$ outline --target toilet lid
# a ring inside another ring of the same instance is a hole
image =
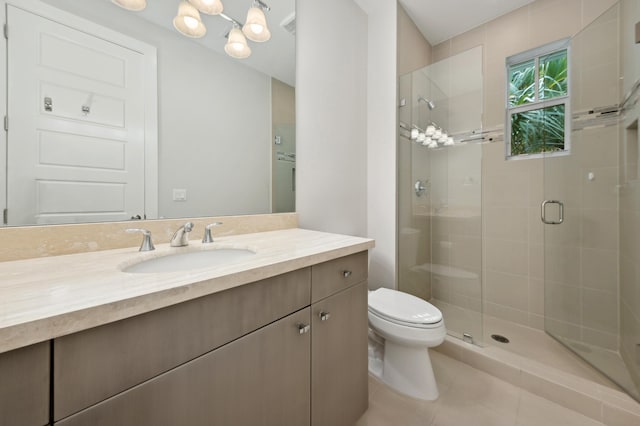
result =
[[[369,292],[368,301],[368,306],[369,310],[378,315],[396,322],[419,325],[424,324],[434,324],[442,321],[442,313],[434,306],[424,300],[409,294],[402,292],[385,288],[380,288],[377,290]]]

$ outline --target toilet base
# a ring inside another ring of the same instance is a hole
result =
[[[428,350],[426,347],[419,347],[399,345],[386,339],[384,347],[384,355],[382,375],[382,380],[391,387],[401,393],[417,399],[433,401],[437,399],[439,394]]]

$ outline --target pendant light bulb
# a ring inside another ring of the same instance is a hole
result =
[[[115,4],[127,10],[134,11],[141,11],[146,8],[146,0],[110,0]]]
[[[267,41],[271,38],[271,34],[267,26],[265,15],[261,7],[255,4],[248,10],[247,18],[242,30],[248,39],[255,42],[263,42]]]
[[[247,43],[246,39],[243,33],[237,25],[234,25],[230,32],[228,36],[228,40],[224,48],[226,53],[230,56],[237,59],[242,59],[246,58],[251,55],[251,50]]]
[[[173,23],[174,27],[181,33],[186,36],[194,38],[198,38],[203,37],[206,33],[206,28],[202,22],[198,10],[190,3],[184,0],[180,2],[177,16],[174,18]]]
[[[218,15],[223,12],[224,7],[221,0],[189,0],[189,2],[201,12],[210,15]]]

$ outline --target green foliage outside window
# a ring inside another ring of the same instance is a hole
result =
[[[567,50],[565,49],[509,66],[509,88],[508,105],[511,128],[510,141],[510,155],[533,154],[545,152],[565,150],[565,126],[566,102],[562,98],[568,98],[567,59]],[[550,101],[556,105],[549,106]],[[554,98],[560,98],[554,103]]]

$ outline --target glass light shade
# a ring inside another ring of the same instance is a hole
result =
[[[201,12],[210,15],[218,15],[223,12],[224,7],[221,0],[189,0],[189,2]]]
[[[437,142],[434,139],[428,147],[434,149],[432,148],[437,148],[438,146]]]
[[[417,138],[417,142],[420,143],[424,142],[426,138],[425,134],[421,132],[420,131]]]
[[[442,136],[442,132],[441,129],[437,129],[432,135],[434,139],[438,139]]]
[[[125,9],[132,11],[140,11],[146,8],[146,0],[112,0],[113,3]]]
[[[417,139],[419,134],[419,130],[417,129],[411,129],[411,133],[410,136],[411,140],[415,140]]]
[[[429,125],[426,130],[426,134],[429,136],[430,136],[434,135],[435,131],[435,127],[433,125]]]
[[[251,54],[251,50],[247,43],[246,39],[242,32],[238,27],[234,26],[230,32],[228,36],[228,40],[224,48],[226,53],[233,58],[242,59],[249,57]]]
[[[445,132],[444,131],[438,139],[438,142],[441,143],[445,143],[447,141],[448,137],[447,133]]]
[[[423,146],[428,146],[432,143],[432,139],[430,137],[426,137],[424,141],[422,143]]]
[[[443,144],[446,146],[450,146],[454,145],[454,139],[452,137],[448,137],[446,142]]]
[[[249,40],[256,42],[265,42],[271,38],[271,34],[267,26],[266,19],[262,8],[253,5],[248,12],[246,21],[242,29],[243,32]]]
[[[203,37],[206,33],[206,28],[202,22],[198,10],[190,3],[184,0],[179,5],[178,13],[173,22],[174,27],[181,33],[186,36],[194,38],[198,38]]]

